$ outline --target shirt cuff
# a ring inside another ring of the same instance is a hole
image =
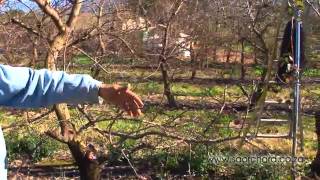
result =
[[[91,104],[101,104],[101,99],[103,99],[99,97],[99,92],[100,86],[101,86],[103,82],[93,79],[91,88],[90,88],[88,97],[87,102]]]

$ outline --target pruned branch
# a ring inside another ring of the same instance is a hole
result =
[[[41,0],[34,0],[42,11],[46,13],[49,17],[50,16],[56,26],[59,30],[61,32],[65,32],[66,28],[63,22],[58,13],[49,3],[51,1]]]
[[[34,123],[41,119],[45,117],[54,111],[52,108],[50,111],[49,109],[49,111],[42,114],[30,120],[29,119],[27,123],[29,124]],[[3,126],[2,129],[5,130],[13,128],[21,127],[26,126],[26,123],[25,122],[21,123],[18,122],[14,123],[13,123],[8,126]]]
[[[45,134],[50,137],[62,143],[66,144],[68,143],[68,139],[67,138],[63,136],[59,133],[56,131],[47,131]]]
[[[81,0],[74,0],[73,2],[73,6],[68,20],[67,23],[66,23],[69,28],[70,28],[74,27],[74,23],[75,23],[79,15],[82,4],[83,1]]]
[[[80,43],[94,37],[99,35],[100,34],[95,32],[97,32],[97,29],[95,28],[91,28],[80,37],[75,40],[74,40],[67,45],[67,47],[71,47]]]
[[[136,56],[136,53],[134,49],[132,48],[131,47],[129,43],[123,38],[118,35],[109,33],[105,34],[113,37],[114,37],[118,39],[123,43],[124,43],[124,44],[129,50],[132,55]]]
[[[174,8],[168,20],[168,24],[169,23],[174,19],[172,18],[176,18],[175,17],[179,12],[183,5],[186,0],[180,0],[174,4]]]
[[[113,132],[115,131],[109,132],[105,131],[98,128],[94,128],[96,131],[103,135],[112,134],[110,135],[116,136],[127,139],[133,139],[135,140],[140,139],[147,136],[152,136],[157,135],[155,136],[165,137],[169,138],[186,142],[186,143],[203,144],[209,145],[216,144],[228,141],[236,140],[241,138],[241,136],[237,136],[224,138],[212,139],[202,139],[188,138],[181,136],[173,134],[174,133],[155,131],[156,130],[139,133],[133,134],[129,134],[121,132]]]
[[[109,74],[111,73],[107,71],[109,70],[107,70],[94,58],[90,56],[90,55],[80,48],[75,46],[73,46],[73,47],[82,53],[90,59],[97,65],[100,67],[98,68],[101,68],[105,73]]]
[[[14,18],[11,18],[11,22],[14,24],[18,25],[18,26],[23,28],[27,30],[29,32],[35,35],[45,39],[46,38],[42,36],[42,34],[37,31],[23,22],[18,19]]]

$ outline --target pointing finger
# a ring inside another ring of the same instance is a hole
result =
[[[138,107],[142,108],[144,105],[142,101],[137,95],[133,94],[132,95],[132,96],[135,102],[137,103]]]

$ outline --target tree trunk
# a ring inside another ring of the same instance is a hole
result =
[[[91,159],[88,157],[88,153],[92,152],[88,150],[85,152],[81,151],[82,147],[81,148],[80,142],[72,141],[68,143],[68,146],[71,152],[73,157],[75,160],[79,170],[80,174],[80,180],[100,180],[101,178],[101,174],[102,168],[97,159]]]
[[[273,60],[276,59],[278,50],[278,46],[277,45],[278,41],[277,38],[274,38],[273,44],[272,42],[269,46],[269,47],[264,43],[265,48],[264,46],[265,51],[264,55],[264,59],[266,59],[266,62],[267,66],[263,73],[262,74],[261,79],[261,83],[258,84],[256,92],[254,92],[252,100],[251,105],[256,106],[256,104],[260,104],[259,101],[261,101],[261,97],[263,102],[260,103],[264,104],[264,100],[266,96],[267,92],[269,88],[269,82],[271,79],[273,67]],[[277,37],[279,36],[280,31],[281,21],[275,23],[277,23],[277,24],[275,33],[273,37]]]
[[[87,156],[87,151],[82,150],[87,148],[81,146],[80,138],[77,137],[75,126],[70,120],[70,115],[66,104],[58,104],[53,106],[59,122],[60,129],[49,131],[48,134],[55,139],[67,144],[79,168],[80,172],[81,180],[100,180],[101,169],[99,164],[96,158],[89,158],[94,156]],[[47,1],[43,0],[34,0],[42,11],[50,17],[55,25],[59,33],[50,41],[45,64],[46,68],[53,71],[57,70],[56,65],[56,61],[58,57],[61,50],[66,47],[67,39],[69,35],[73,35],[71,33],[75,26],[75,24],[81,11],[82,1],[78,0],[75,0],[71,2],[73,5],[70,11],[70,14],[66,22],[64,21],[65,17],[60,17],[58,13]],[[60,134],[59,136],[59,131],[60,130]]]
[[[196,55],[193,47],[193,43],[191,43],[190,46],[190,58],[191,58],[190,60],[191,64],[191,68],[192,72],[191,79],[192,80],[195,78],[197,69],[196,63],[197,59],[196,61]]]
[[[101,55],[104,55],[106,51],[106,48],[105,43],[104,43],[102,34],[100,32],[99,37],[99,41],[100,51]]]
[[[230,47],[227,51],[226,62],[227,63],[229,64],[230,62],[231,50]]]
[[[244,40],[241,40],[241,53],[240,57],[241,65],[241,80],[244,80],[245,76],[245,71],[244,56]]]
[[[197,55],[199,58],[199,69],[203,70],[203,69],[207,67],[208,69],[208,57],[207,46],[205,45],[201,45],[198,50],[198,55]]]
[[[254,50],[253,58],[254,64],[258,64],[257,51],[257,49],[254,45],[254,49],[253,52]]]
[[[317,138],[317,151],[316,156],[312,162],[311,165],[311,171],[312,173],[317,175],[318,177],[320,174],[320,111],[318,111],[315,115],[315,126]]]
[[[99,4],[99,13],[97,19],[98,17],[97,24],[97,25],[99,29],[99,31],[101,31],[100,28],[101,30],[102,24],[101,19],[103,15],[103,7],[105,3],[105,1],[103,0],[101,0]],[[103,37],[102,32],[99,32],[99,50],[100,54],[98,54],[102,57],[105,54],[106,50],[106,46],[103,40]],[[100,67],[96,66],[92,68],[93,72],[93,78],[97,78],[99,76],[100,72],[101,72]]]
[[[178,12],[184,1],[180,1],[180,3],[176,4],[176,11],[173,13],[171,15],[164,30],[164,33],[162,41],[162,49],[159,58],[160,66],[163,79],[164,89],[164,94],[167,98],[169,107],[177,107],[177,105],[174,96],[171,91],[170,82],[168,75],[168,66],[166,57],[169,35],[171,23],[171,21],[173,18]]]
[[[79,169],[80,173],[80,180],[100,180],[101,178],[101,171],[102,169],[98,163],[98,162],[90,160],[86,159],[88,158],[83,158],[82,163],[78,164]]]
[[[208,57],[209,53],[209,49],[208,45],[205,45],[205,55],[204,53],[205,61],[206,61],[205,68],[208,69],[209,67],[209,55]]]
[[[217,47],[215,46],[213,50],[213,57],[212,55],[213,59],[214,64],[217,60]]]
[[[63,137],[68,139],[67,144],[78,166],[80,173],[80,180],[100,180],[101,169],[99,163],[94,160],[89,160],[82,151],[82,146],[81,148],[80,142],[76,142],[74,141],[76,134],[73,125],[70,121],[70,114],[68,108],[66,104],[57,104],[53,106],[58,119],[61,131],[60,132]],[[54,39],[50,44],[50,49],[47,55],[46,65],[48,69],[52,70],[56,70],[55,62],[58,56],[60,51],[64,48],[65,42],[66,44],[67,33],[62,33],[55,37]]]
[[[66,33],[60,33],[59,35],[54,38],[54,39],[50,44],[50,48],[47,54],[46,63],[46,68],[55,72],[56,68],[55,62],[58,57],[59,53],[63,48],[65,43],[66,43]],[[66,135],[68,130],[68,123],[67,123],[70,118],[70,115],[66,104],[58,104],[60,105],[55,105],[54,108],[55,111],[61,128],[61,135]]]
[[[55,61],[58,57],[59,53],[63,48],[66,42],[66,38],[67,38],[66,34],[68,34],[65,32],[63,33],[61,33],[55,37],[53,41],[50,42],[50,49],[48,51],[46,59],[46,68],[52,70],[56,70],[56,66]]]
[[[167,65],[165,61],[166,60],[161,60],[161,62],[162,62],[160,67],[161,67],[162,76],[163,78],[164,90],[164,94],[167,98],[168,102],[168,106],[171,107],[177,107],[177,106],[174,96],[171,91],[170,83],[167,70]],[[164,59],[163,57],[160,59]]]
[[[31,67],[35,68],[36,64],[36,62],[38,59],[38,52],[37,45],[37,41],[36,41],[34,42],[33,43],[33,50],[32,48],[33,52],[32,55],[32,59],[30,63],[30,67]]]

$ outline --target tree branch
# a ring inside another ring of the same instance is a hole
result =
[[[34,118],[30,120],[28,120],[29,125],[30,123],[34,123],[39,120],[43,118],[48,115],[54,111],[52,108],[50,111],[49,109],[49,111]],[[20,123],[16,122],[17,123],[10,124],[9,126],[5,126],[1,128],[4,130],[12,128],[21,127],[22,127],[26,125],[25,123]]]
[[[234,140],[242,138],[240,137],[242,136],[237,136],[224,138],[212,139],[201,139],[187,138],[177,135],[172,134],[167,132],[151,131],[140,133],[134,134],[128,134],[121,132],[107,132],[102,130],[98,128],[94,128],[96,131],[103,135],[109,134],[123,138],[128,139],[133,139],[135,140],[140,139],[147,136],[155,135],[183,141],[188,143],[203,144],[209,145],[214,144],[222,143],[222,142]]]
[[[79,15],[82,4],[83,1],[81,0],[74,0],[73,2],[73,6],[68,20],[66,24],[68,24],[66,25],[70,28],[74,27],[74,25]]]
[[[43,0],[34,0],[42,11],[44,12],[49,16],[50,16],[56,26],[59,30],[61,32],[65,32],[66,28],[64,24],[57,11],[52,7],[50,5],[48,2],[49,1]]]
[[[39,32],[34,29],[21,21],[19,19],[11,18],[11,22],[14,24],[18,25],[18,26],[23,28],[25,29],[29,32],[33,34],[42,38],[46,39],[46,38],[42,36]]]
[[[55,131],[47,131],[45,134],[50,137],[62,143],[67,144],[68,144],[68,139],[63,136],[59,133]]]

